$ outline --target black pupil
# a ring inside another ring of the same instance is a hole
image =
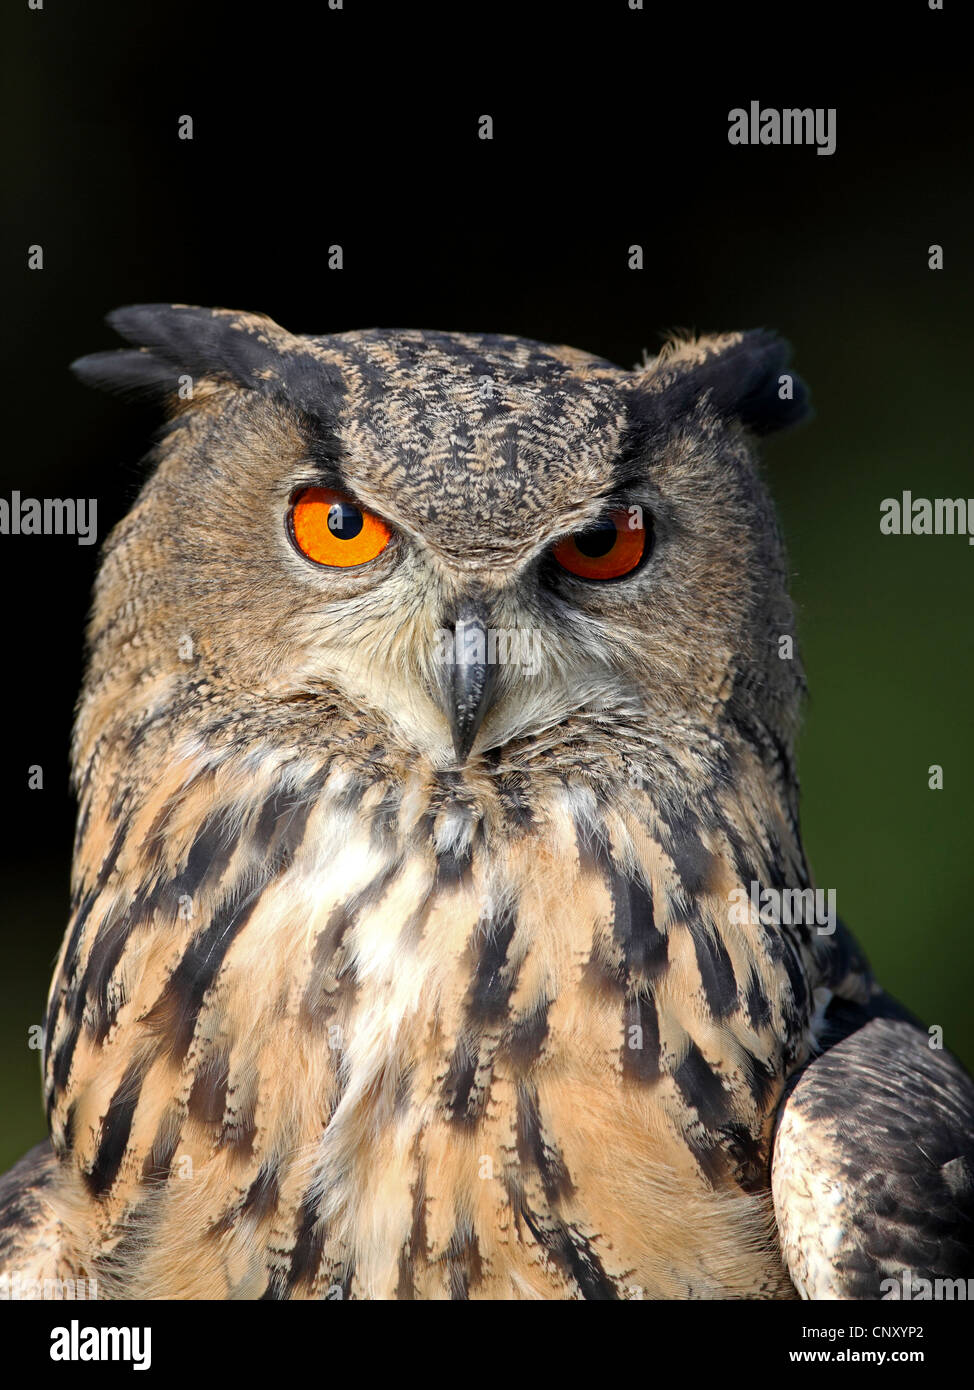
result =
[[[328,524],[330,532],[337,538],[343,540],[350,540],[359,534],[363,525],[363,519],[361,511],[351,503],[333,503],[329,509]]]
[[[581,554],[589,558],[600,558],[609,553],[617,541],[617,529],[613,522],[608,521],[578,534],[575,538],[576,547]]]

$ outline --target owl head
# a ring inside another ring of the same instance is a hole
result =
[[[77,736],[82,745],[98,736],[91,708],[163,710],[183,699],[217,699],[239,738],[248,720],[266,725],[276,710],[301,711],[308,740],[338,726],[371,729],[374,744],[445,770],[498,759],[528,768],[556,755],[582,770],[631,749],[661,777],[691,748],[705,761],[719,747],[724,723],[756,729],[769,748],[791,749],[803,679],[793,651],[783,660],[781,638],[792,633],[785,563],[775,515],[755,461],[755,436],[799,420],[805,411],[805,389],[787,368],[787,345],[763,331],[678,340],[631,372],[577,350],[504,336],[391,329],[296,337],[261,315],[151,304],[118,310],[108,321],[134,347],[84,357],[73,368],[86,383],[163,398],[170,413],[139,500],[106,543],[90,631],[91,663]]]

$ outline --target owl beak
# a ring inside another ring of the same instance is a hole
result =
[[[465,763],[491,703],[497,681],[498,670],[496,662],[489,661],[488,638],[489,619],[485,606],[474,601],[466,601],[457,608],[454,620],[448,625],[447,632],[451,638],[443,663],[441,683],[443,706],[449,724],[458,763]]]

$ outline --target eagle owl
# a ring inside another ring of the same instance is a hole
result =
[[[263,316],[181,306],[134,306],[110,316],[130,347],[75,363],[83,381],[163,397],[169,414],[139,499],[103,547],[72,752],[79,808],[71,917],[50,990],[43,1067],[51,1137],[3,1179],[0,1202],[5,1267],[29,1277],[88,1277],[104,1298],[538,1299],[876,1297],[890,1277],[971,1274],[974,1086],[878,984],[842,923],[821,913],[800,840],[794,746],[803,690],[779,528],[755,461],[756,436],[800,419],[806,398],[781,341],[763,331],[679,340],[632,372],[577,350],[501,335],[393,330],[296,337]]]

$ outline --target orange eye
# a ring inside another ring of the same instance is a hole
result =
[[[296,545],[306,557],[318,564],[335,567],[350,567],[364,564],[376,558],[387,546],[392,534],[388,525],[378,517],[363,509],[342,493],[330,489],[310,487],[302,491],[293,502],[289,515],[290,530]]]
[[[640,564],[647,547],[647,532],[642,509],[637,507],[612,511],[605,520],[586,530],[568,537],[554,546],[552,553],[557,562],[567,571],[582,578],[598,580],[611,580],[630,573]]]

